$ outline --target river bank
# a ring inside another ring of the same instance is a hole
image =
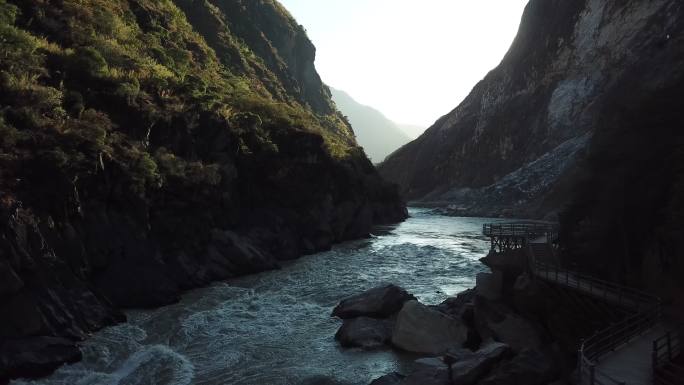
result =
[[[434,215],[428,210],[411,208],[410,218],[404,223],[376,228],[372,237],[335,246],[331,251],[311,255],[284,264],[281,269],[230,280],[184,294],[179,303],[154,310],[127,311],[128,323],[104,329],[82,344],[83,361],[60,369],[50,377],[34,381],[18,380],[12,384],[146,384],[154,377],[160,384],[309,384],[317,382],[362,385],[387,372],[407,369],[416,357],[387,349],[368,352],[356,349],[342,350],[333,338],[341,322],[328,316],[339,299],[370,288],[381,282],[394,282],[405,287],[425,303],[436,304],[474,285],[476,274],[486,269],[478,260],[489,250],[488,240],[481,235],[482,224],[490,220],[474,218],[457,218]]]

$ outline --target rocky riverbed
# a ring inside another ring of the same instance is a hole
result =
[[[491,271],[478,273],[475,287],[448,298],[438,305],[425,305],[406,290],[396,285],[382,285],[344,299],[333,309],[332,316],[342,319],[343,323],[335,336],[342,347],[353,347],[369,350],[388,348],[421,356],[403,370],[391,372],[372,381],[370,385],[480,385],[515,384],[538,385],[571,383],[574,366],[574,353],[582,333],[582,324],[572,312],[571,305],[564,304],[565,309],[561,309],[560,293],[527,274],[525,267],[526,261],[522,250],[499,253],[492,252],[481,260]]]
[[[481,234],[482,226],[488,219],[447,217],[433,214],[427,209],[410,209],[411,218],[399,225],[377,228],[371,238],[342,244],[329,251],[312,255],[284,264],[281,269],[229,280],[183,294],[179,303],[153,310],[126,311],[128,322],[99,331],[79,346],[84,358],[81,362],[63,367],[50,377],[36,381],[18,380],[12,384],[88,385],[123,384],[129,385],[154,383],[166,385],[203,384],[274,385],[325,384],[365,385],[388,372],[408,373],[418,355],[384,346],[378,349],[342,348],[333,337],[343,321],[329,315],[340,300],[383,283],[394,283],[405,288],[424,304],[437,304],[473,286],[476,275],[487,268],[477,260],[486,254],[490,243]]]

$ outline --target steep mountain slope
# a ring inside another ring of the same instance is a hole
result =
[[[458,213],[489,215],[507,214],[541,216],[560,207],[573,187],[564,184],[577,169],[577,164],[586,154],[587,145],[600,125],[600,117],[612,114],[607,95],[627,79],[639,75],[634,71],[644,58],[680,49],[675,40],[681,27],[681,3],[673,0],[635,1],[584,1],[532,0],[526,8],[518,35],[503,61],[479,83],[461,105],[435,123],[426,133],[391,156],[380,167],[381,174],[398,183],[406,197],[449,205]],[[661,87],[676,75],[676,67],[663,68],[652,82],[654,88]]]
[[[681,106],[684,95],[684,27],[680,25],[668,31],[672,36],[663,47],[655,47],[636,64],[617,86],[606,95],[608,113],[602,115],[585,160],[579,165],[572,191],[570,204],[561,212],[562,237],[565,259],[588,271],[615,281],[620,281],[658,293],[678,321],[684,322],[684,238],[684,112]],[[670,75],[665,82],[663,74]]]
[[[364,149],[373,162],[380,162],[391,153],[410,141],[410,139],[396,124],[387,118],[379,111],[371,107],[360,104],[344,91],[338,90],[331,88],[331,91],[333,100],[341,112],[346,115],[353,128],[359,143]]]
[[[73,342],[86,337],[90,331],[124,319],[119,308],[154,306],[174,301],[180,291],[228,277],[277,267],[278,261],[328,248],[333,243],[367,234],[372,224],[402,220],[407,214],[395,188],[381,179],[354,139],[353,132],[334,106],[314,67],[315,49],[303,30],[277,2],[242,0],[42,0],[38,1],[0,0],[0,315],[0,379],[18,375],[38,375],[81,356]]]

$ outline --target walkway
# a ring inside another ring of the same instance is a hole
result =
[[[580,384],[631,385],[649,385],[654,383],[652,355],[654,340],[665,333],[665,329],[660,323],[660,299],[646,293],[587,275],[559,268],[551,242],[557,234],[553,225],[539,224],[516,223],[508,224],[485,225],[483,229],[484,234],[492,237],[492,247],[512,245],[519,248],[518,243],[507,242],[506,237],[524,237],[526,247],[530,272],[536,277],[559,286],[602,301],[606,306],[620,309],[625,312],[624,318],[584,340],[579,351],[578,374]]]
[[[625,345],[621,347],[612,354],[607,355],[604,359],[599,361],[597,368],[600,372],[605,374],[612,378],[625,380],[630,385],[649,385],[653,384],[653,372],[652,363],[649,358],[653,348],[653,341],[666,333],[666,329],[661,325],[655,325],[648,333],[644,334]]]
[[[621,384],[638,385],[653,385],[653,370],[651,356],[654,340],[666,331],[659,322],[659,314],[658,299],[645,293],[580,273],[561,269],[547,261],[555,261],[552,250],[545,239],[535,239],[528,244],[533,274],[539,278],[603,301],[608,304],[629,310],[631,314],[619,322],[614,324],[586,340],[580,350],[580,355],[585,358],[584,366],[579,368],[582,384],[596,384],[617,385]]]

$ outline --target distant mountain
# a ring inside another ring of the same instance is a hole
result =
[[[356,135],[358,143],[364,148],[369,158],[375,163],[381,162],[390,154],[413,139],[395,123],[390,120],[379,111],[371,107],[363,105],[353,99],[350,95],[343,91],[331,88],[332,98],[341,112],[348,117]]]
[[[425,132],[426,128],[425,126],[416,125],[408,124],[397,124],[400,129],[412,139],[412,140],[417,138]]]

